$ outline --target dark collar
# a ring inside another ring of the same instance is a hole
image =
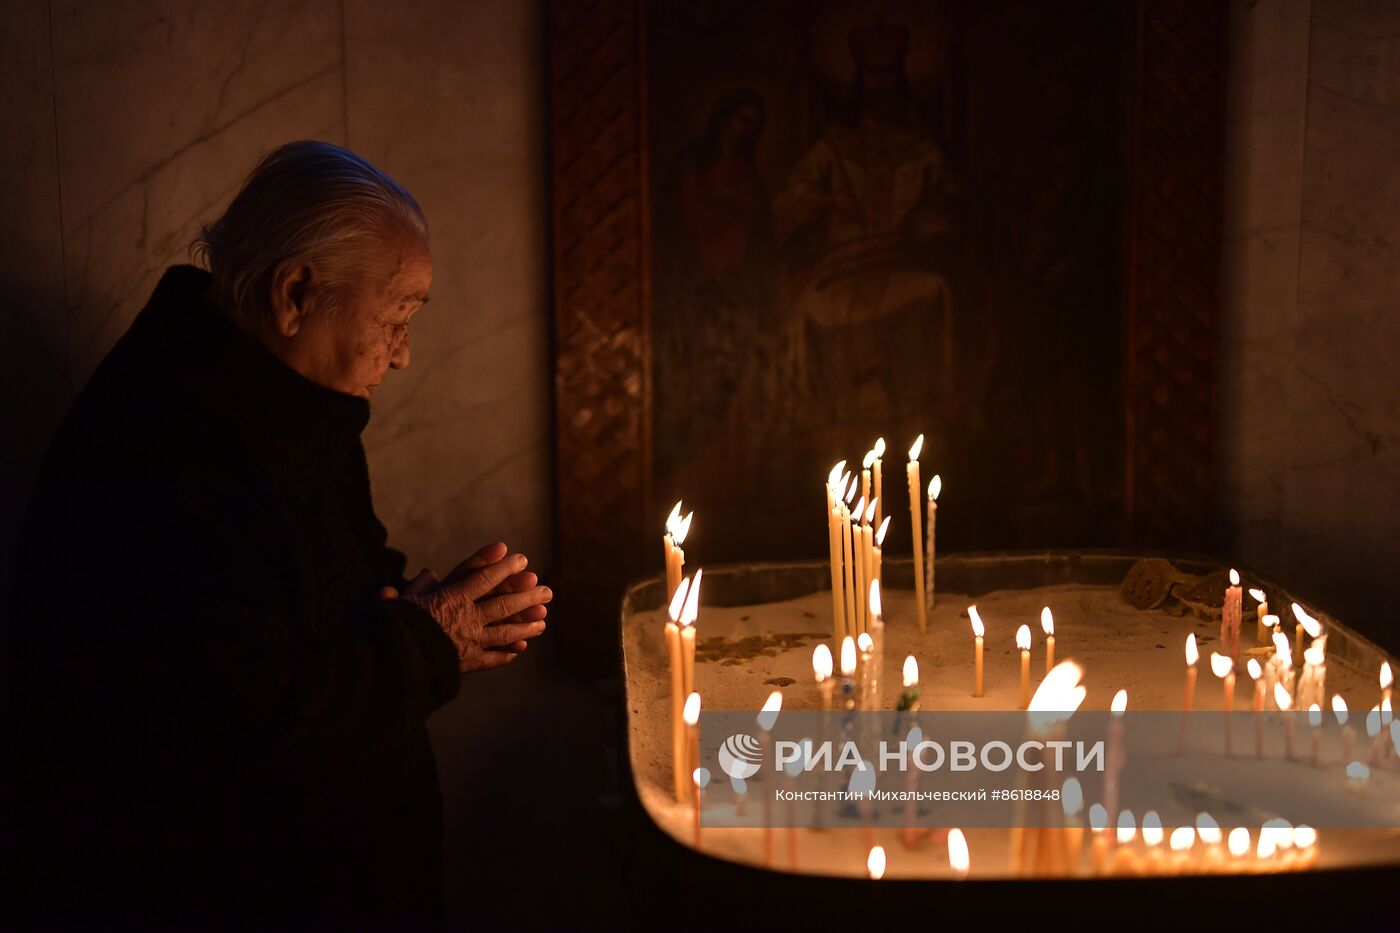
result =
[[[369,401],[315,384],[285,365],[204,298],[212,278],[207,271],[184,265],[168,268],[132,330],[144,329],[158,346],[164,343],[180,374],[181,387],[188,392],[181,405],[216,451],[225,450],[238,461],[253,457],[269,461],[268,465],[326,477],[336,472],[368,422]]]

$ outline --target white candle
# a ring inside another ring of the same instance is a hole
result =
[[[1222,620],[1220,634],[1220,640],[1223,653],[1229,657],[1233,667],[1238,664],[1240,653],[1242,614],[1242,591],[1238,572],[1232,568],[1229,573],[1230,586],[1227,588],[1222,608]]]
[[[1042,608],[1041,619],[1042,629],[1046,636],[1046,653],[1045,670],[1047,674],[1054,666],[1055,650],[1055,630],[1053,617],[1051,609],[1047,606]]]
[[[865,578],[865,562],[862,555],[863,536],[862,525],[867,500],[860,498],[851,513],[850,538],[850,550],[856,599],[856,634],[865,632],[868,628],[867,611],[863,597],[867,590],[867,582]]]
[[[1192,708],[1197,672],[1198,651],[1194,633],[1187,635],[1185,649],[1186,669],[1186,681],[1180,725],[1177,753],[1180,754],[1184,749],[1188,723],[1188,718]]]
[[[1031,638],[1029,627],[1023,624],[1017,630],[1015,635],[1016,645],[1021,655],[1021,685],[1020,708],[1024,709],[1028,708],[1030,699],[1029,671]]]
[[[887,534],[890,522],[892,516],[886,516],[880,524],[873,540],[872,557],[874,572],[874,579],[882,582],[882,563],[883,543]],[[880,502],[877,498],[877,516]]]
[[[867,859],[867,868],[869,876],[872,880],[880,880],[884,875],[886,867],[886,855],[883,847],[876,845],[870,849]]]
[[[925,591],[928,609],[932,610],[936,604],[935,580],[936,574],[936,524],[937,500],[941,491],[941,475],[936,475],[930,480],[927,491],[926,538],[925,559]]]
[[[1340,761],[1344,762],[1352,760],[1354,750],[1355,730],[1347,724],[1349,715],[1346,701],[1339,695],[1333,695],[1332,700],[1332,707],[1339,726],[1342,730],[1343,742],[1343,749]]]
[[[1223,688],[1222,709],[1224,713],[1224,738],[1225,756],[1232,756],[1232,717],[1235,681],[1234,664],[1231,657],[1214,652],[1212,652],[1210,661],[1213,674],[1221,679]]]
[[[669,619],[664,628],[669,664],[671,688],[673,790],[676,802],[680,803],[686,799],[690,790],[687,780],[688,769],[685,751],[685,727],[683,719],[683,709],[686,695],[684,666],[680,630],[689,581],[685,579],[676,589],[668,610]]]
[[[926,612],[925,580],[922,572],[924,556],[919,497],[922,491],[920,482],[918,458],[924,442],[924,435],[920,434],[908,452],[907,476],[911,518],[911,528],[913,544],[913,571],[916,590],[916,608],[919,631],[921,635],[927,631]]]
[[[983,697],[983,677],[984,665],[983,661],[985,628],[975,605],[969,607],[968,611],[975,640],[975,658],[974,697]]]
[[[694,775],[699,763],[698,719],[701,707],[701,701],[699,693],[691,693],[686,699],[683,710],[683,720],[686,730],[686,759],[687,767],[683,773]],[[692,792],[692,800],[695,824],[696,844],[699,845],[699,819],[700,801],[697,795]],[[692,777],[692,788],[696,785]]]
[[[1126,761],[1124,738],[1124,714],[1127,707],[1128,695],[1126,689],[1120,689],[1113,697],[1110,707],[1111,714],[1108,725],[1108,737],[1106,753],[1104,790],[1104,809],[1110,820],[1116,820],[1119,791],[1119,775]]]
[[[970,854],[965,837],[961,829],[954,828],[949,831],[947,842],[948,847],[949,865],[954,876],[960,879],[966,878],[970,870]]]
[[[1256,646],[1268,646],[1271,634],[1265,622],[1265,618],[1268,614],[1268,606],[1265,592],[1261,589],[1251,588],[1248,593],[1259,603],[1256,610],[1257,621],[1256,634]]]
[[[882,469],[882,460],[886,447],[885,440],[881,437],[876,440],[874,449],[875,458],[872,464],[873,486],[873,495],[877,503],[875,522],[877,526],[881,525],[884,519],[882,502],[883,498]]]
[[[1250,658],[1247,663],[1247,670],[1254,682],[1255,687],[1254,700],[1252,706],[1254,717],[1255,746],[1256,758],[1262,758],[1262,713],[1264,706],[1265,688],[1266,684],[1262,676],[1264,670],[1256,659]]]
[[[755,719],[759,730],[759,741],[762,752],[762,760],[769,760],[771,744],[771,733],[781,709],[783,697],[781,691],[773,690]],[[775,788],[764,786],[764,837],[763,854],[765,867],[771,867],[773,852],[773,816],[772,811],[775,794]]]
[[[1293,742],[1294,732],[1292,715],[1287,715],[1292,704],[1292,698],[1282,684],[1275,683],[1274,687],[1275,701],[1280,711],[1286,714],[1284,718],[1285,736],[1285,758],[1290,760],[1293,756]]]

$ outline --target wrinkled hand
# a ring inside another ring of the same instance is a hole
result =
[[[388,586],[379,592],[382,598],[402,598],[426,609],[456,644],[462,673],[498,667],[508,663],[528,647],[527,640],[545,631],[546,604],[553,598],[550,589],[539,585],[536,574],[525,571],[528,559],[522,554],[508,555],[505,544],[498,542],[484,548],[460,564],[441,581],[431,570],[424,570],[407,585],[401,595]]]

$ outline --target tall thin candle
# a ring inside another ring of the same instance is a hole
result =
[[[1030,683],[1029,676],[1031,639],[1029,627],[1023,623],[1017,630],[1015,637],[1017,647],[1020,651],[1021,659],[1021,682],[1020,709],[1028,708],[1030,697]]]
[[[930,481],[927,491],[927,498],[925,568],[925,591],[928,609],[932,610],[936,603],[935,579],[936,575],[936,524],[937,502],[942,486],[940,475],[935,475]]]
[[[973,697],[983,697],[984,647],[985,628],[975,605],[969,607],[968,611],[975,640],[975,669],[974,690]]]
[[[1055,665],[1055,630],[1053,616],[1050,608],[1047,606],[1042,608],[1041,617],[1041,625],[1046,637],[1046,651],[1045,672],[1048,673]]]
[[[1189,715],[1191,711],[1197,675],[1196,665],[1199,657],[1194,632],[1187,636],[1185,649],[1186,669],[1186,681],[1177,750],[1178,755],[1184,750]]]
[[[1262,712],[1264,707],[1265,687],[1265,681],[1263,677],[1263,670],[1257,659],[1251,657],[1247,663],[1247,670],[1254,682],[1255,687],[1252,708],[1254,716],[1255,752],[1256,758],[1262,758]]]
[[[1232,660],[1229,656],[1211,652],[1211,664],[1212,672],[1221,679],[1223,692],[1222,707],[1224,711],[1224,739],[1225,755],[1229,758],[1232,754],[1232,728],[1235,680],[1234,665]]]
[[[925,580],[922,572],[924,557],[923,552],[922,521],[920,501],[922,490],[920,479],[918,458],[924,442],[924,435],[920,434],[908,451],[909,461],[907,467],[908,488],[914,556],[913,567],[916,590],[916,611],[920,635],[926,633],[927,626],[926,611]]]
[[[1230,584],[1226,591],[1222,608],[1222,618],[1220,634],[1220,641],[1224,655],[1228,656],[1233,667],[1239,664],[1242,617],[1242,591],[1238,572],[1232,568],[1229,573]]]
[[[872,465],[873,487],[873,495],[877,503],[875,522],[877,526],[882,525],[884,520],[883,507],[882,459],[886,449],[886,444],[882,436],[876,440],[874,449],[875,457]]]
[[[1265,646],[1269,644],[1271,633],[1265,622],[1265,618],[1269,613],[1266,593],[1263,589],[1251,588],[1249,592],[1250,596],[1256,600],[1258,604],[1256,611],[1257,618],[1256,639],[1256,646]]]
[[[683,719],[683,707],[687,693],[685,689],[685,677],[680,634],[680,621],[682,617],[689,581],[684,579],[676,590],[668,609],[669,619],[664,628],[670,671],[671,695],[673,792],[677,803],[686,800],[689,790],[685,749],[685,727]]]
[[[862,523],[867,499],[862,498],[857,503],[851,514],[850,533],[850,552],[853,569],[853,579],[856,597],[855,630],[857,634],[867,631],[867,610],[861,595],[867,591],[867,582],[865,578],[865,563],[861,554],[863,541]]]

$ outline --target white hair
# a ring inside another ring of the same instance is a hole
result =
[[[334,309],[349,288],[356,286],[395,237],[406,235],[428,240],[428,225],[419,204],[404,188],[372,164],[343,148],[321,141],[301,141],[284,144],[261,159],[221,218],[203,227],[191,247],[191,256],[210,270],[220,305],[238,314],[267,313],[275,270],[286,261],[311,264],[325,289],[325,302]]]

